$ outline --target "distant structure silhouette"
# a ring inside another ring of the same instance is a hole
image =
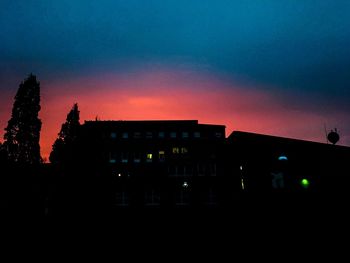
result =
[[[334,131],[332,129],[331,132],[328,133],[327,137],[328,141],[332,143],[333,145],[337,143],[339,141],[340,137],[338,133],[336,127]]]

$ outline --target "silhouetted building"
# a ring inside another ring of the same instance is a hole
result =
[[[228,146],[227,161],[226,159],[228,173],[239,179],[240,183],[238,185],[236,180],[235,188],[239,188],[243,191],[250,193],[275,193],[279,192],[288,193],[296,193],[311,192],[315,194],[320,193],[324,194],[345,193],[349,192],[348,187],[350,180],[350,148],[342,146],[271,136],[237,131],[231,134],[227,139]]]
[[[112,206],[123,207],[191,207],[214,206],[218,205],[223,182],[221,181],[225,174],[223,159],[225,141],[225,126],[201,124],[194,120],[187,121],[87,121],[82,125],[80,141],[81,151],[80,159],[85,168],[84,173],[95,178],[105,178],[109,188],[103,188],[109,195],[108,199],[113,201]]]

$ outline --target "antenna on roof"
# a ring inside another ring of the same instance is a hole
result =
[[[100,121],[100,117],[99,119],[98,115],[96,115],[95,120],[96,121]]]
[[[338,133],[337,128],[335,128],[334,131],[332,129],[330,133],[328,133],[327,137],[328,141],[332,143],[334,145],[339,141],[340,137]]]

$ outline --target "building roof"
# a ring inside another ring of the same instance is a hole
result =
[[[317,147],[326,147],[333,148],[342,149],[350,151],[350,147],[338,145],[336,145],[318,142],[303,140],[291,138],[282,137],[255,133],[239,131],[234,131],[228,136],[228,140],[229,142],[240,141],[241,143],[245,142],[249,142],[251,144],[257,144],[255,143],[264,144],[279,144],[299,146],[304,145],[302,146]]]
[[[201,126],[208,126],[216,127],[225,128],[225,125],[203,124],[199,124],[197,120],[116,120],[112,120],[104,121],[96,120],[94,121],[85,121],[84,124],[85,126],[102,127],[131,127],[137,127],[144,128],[157,126],[168,127],[176,127],[178,128],[182,126],[192,126],[194,127],[199,125]]]

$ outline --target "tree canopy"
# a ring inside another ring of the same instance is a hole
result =
[[[39,139],[40,140],[41,121],[38,116],[40,109],[40,84],[37,80],[35,75],[31,74],[20,85],[15,97],[11,117],[5,130],[3,147],[6,152],[8,160],[15,163],[26,164],[37,164],[41,162]]]
[[[72,159],[72,149],[78,135],[80,124],[79,119],[80,121],[80,113],[78,109],[78,105],[79,104],[75,103],[70,111],[67,115],[66,122],[62,124],[60,132],[58,133],[58,137],[54,143],[52,149],[52,151],[49,158],[52,163],[61,163]]]

